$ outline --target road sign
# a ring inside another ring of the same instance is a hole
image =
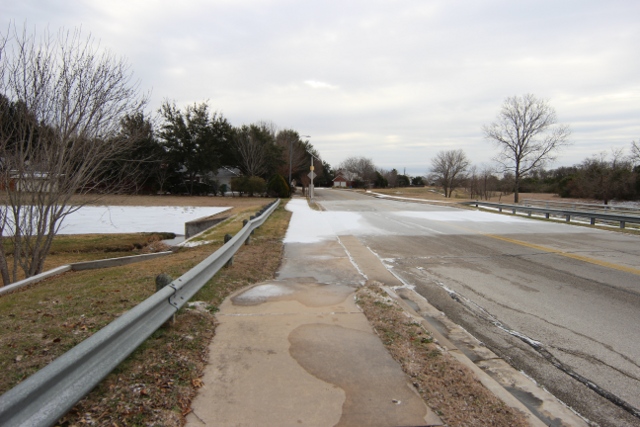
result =
[[[312,170],[308,175],[308,176],[311,180],[312,182],[315,179],[316,175]]]

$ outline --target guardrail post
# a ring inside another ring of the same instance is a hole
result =
[[[230,234],[226,234],[224,237],[224,242],[225,244],[231,240],[233,236]],[[231,267],[233,264],[233,255],[225,265],[225,267]]]
[[[546,212],[545,214],[545,218],[548,219],[550,218],[550,213]]]
[[[590,223],[591,225],[595,225],[596,223],[596,219],[595,217],[591,217],[590,219]]]
[[[156,288],[156,292],[167,286],[173,281],[172,277],[167,274],[163,273],[160,274],[155,277]]]
[[[620,221],[620,228],[623,229],[625,228],[625,221]]]
[[[498,208],[500,213],[502,213],[502,207],[500,207]]]
[[[516,212],[516,208],[513,208],[512,210],[512,214],[514,214],[515,216]]]
[[[568,214],[564,215],[566,216],[566,222],[570,222],[570,215]]]
[[[246,239],[245,241],[245,245],[249,245],[250,244],[251,236],[250,234]],[[250,220],[244,219],[243,222],[243,227],[246,226],[249,221]]]
[[[255,218],[255,216],[250,216],[250,220],[254,220]],[[255,231],[255,229],[251,231],[251,235],[253,235]]]

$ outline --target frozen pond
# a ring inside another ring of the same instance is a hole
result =
[[[185,231],[184,223],[197,219],[210,216],[229,209],[228,207],[196,207],[154,206],[86,206],[67,216],[64,220],[58,234],[97,234],[151,232],[170,232],[180,235],[184,235]]]

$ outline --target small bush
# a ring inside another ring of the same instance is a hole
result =
[[[253,197],[255,195],[262,195],[266,190],[266,181],[262,178],[254,176],[252,177],[241,176],[231,179],[231,187],[232,191],[236,191],[240,193],[240,195],[247,193],[249,197]]]
[[[290,189],[285,180],[280,174],[276,174],[272,176],[267,185],[267,192],[269,196],[274,197],[282,198],[286,198],[290,197]]]

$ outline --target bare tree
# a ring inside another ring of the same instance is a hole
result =
[[[474,165],[468,170],[467,187],[470,198],[479,199],[490,199],[498,188],[498,178],[494,175],[495,169],[489,165],[483,164],[479,166]]]
[[[442,186],[446,197],[451,197],[452,192],[456,187],[460,186],[466,177],[465,173],[470,163],[463,150],[459,149],[458,150],[440,151],[432,160],[431,177],[438,185]]]
[[[398,181],[398,172],[394,167],[392,170],[386,173],[381,172],[383,176],[387,179],[388,185],[388,186],[393,188],[397,187]]]
[[[630,159],[633,164],[639,164],[640,162],[640,142],[638,142],[632,141],[631,146],[631,152]]]
[[[285,129],[277,132],[275,142],[277,146],[281,147],[283,157],[287,161],[279,167],[278,173],[284,177],[288,178],[290,184],[294,177],[309,170],[309,156],[306,150],[312,147],[308,141],[302,141],[297,131],[290,129]]]
[[[495,160],[502,166],[503,172],[512,172],[514,176],[514,202],[519,202],[519,188],[521,179],[533,171],[544,166],[549,162],[553,161],[558,150],[569,144],[568,138],[570,134],[569,125],[557,124],[555,110],[544,100],[539,99],[529,93],[520,97],[516,96],[506,99],[498,116],[497,121],[483,128],[485,138],[494,142],[500,151]]]
[[[19,267],[27,277],[40,273],[54,237],[66,216],[81,207],[72,203],[72,195],[79,193],[104,192],[121,181],[110,167],[136,143],[136,136],[120,132],[122,118],[140,113],[146,103],[146,97],[139,94],[137,82],[132,81],[132,75],[126,62],[100,50],[91,36],[83,37],[80,30],[70,31],[61,30],[56,36],[46,32],[41,38],[10,25],[6,36],[0,36],[2,59],[0,63],[0,118],[0,156],[2,160],[1,187],[4,205],[0,220],[0,270],[4,285],[17,280]]]
[[[276,137],[274,125],[264,122],[247,126],[245,125],[236,130],[234,141],[236,156],[240,168],[245,175],[250,176],[260,176],[271,173],[276,171],[280,163],[284,163],[281,154],[282,147],[275,145]]]
[[[339,169],[348,171],[356,175],[358,179],[362,180],[366,184],[371,183],[375,180],[376,176],[376,169],[371,159],[363,157],[349,157],[339,164]]]

